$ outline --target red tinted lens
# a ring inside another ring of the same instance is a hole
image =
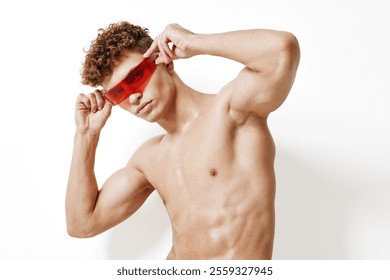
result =
[[[116,86],[111,89],[104,95],[105,99],[109,101],[112,105],[116,105],[122,102],[132,94],[140,92],[143,92],[157,65],[152,61],[150,59],[146,58],[138,65],[120,82]]]

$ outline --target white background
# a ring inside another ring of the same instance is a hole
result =
[[[140,211],[119,226],[97,237],[82,240],[69,237],[66,232],[64,202],[74,135],[74,102],[79,92],[87,92],[91,89],[80,84],[79,72],[84,55],[83,51],[96,36],[97,29],[120,20],[125,20],[148,27],[153,38],[169,23],[176,22],[195,32],[207,33],[254,28],[284,29],[295,34],[300,42],[302,57],[296,81],[289,97],[280,109],[271,115],[269,122],[277,147],[276,169],[278,181],[276,203],[277,217],[274,259],[390,259],[390,129],[390,35],[390,1],[261,1],[257,0],[217,1],[77,1],[42,1],[1,1],[0,8],[0,66],[1,103],[0,112],[1,132],[0,147],[0,259],[94,259],[164,259],[170,248],[170,224],[158,195],[153,195]],[[115,107],[112,116],[103,131],[98,149],[96,171],[100,185],[113,172],[124,165],[135,149],[147,139],[163,132],[158,126],[139,120]],[[238,73],[242,65],[219,58],[204,56],[176,62],[177,72],[188,84],[199,90],[213,93]]]

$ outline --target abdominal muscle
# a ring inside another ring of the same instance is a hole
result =
[[[274,230],[274,212],[273,201],[263,201],[261,192],[243,178],[241,185],[238,181],[228,184],[209,185],[210,188],[222,188],[222,190],[209,192],[192,196],[182,200],[165,204],[171,217],[173,237],[173,247],[167,259],[270,259],[272,255],[272,250]]]

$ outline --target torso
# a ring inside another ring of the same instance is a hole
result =
[[[210,106],[190,124],[182,134],[174,136],[167,135],[153,140],[146,158],[141,167],[148,180],[160,195],[165,205],[172,223],[173,245],[167,259],[271,259],[274,231],[274,211],[275,179],[273,166],[275,153],[274,144],[265,120],[250,116],[246,121],[239,125],[230,117],[223,100],[212,100]]]

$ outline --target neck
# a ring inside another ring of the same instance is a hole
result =
[[[167,108],[167,111],[164,115],[157,123],[171,135],[178,134],[182,133],[185,130],[186,126],[199,116],[202,106],[202,94],[194,90],[182,82],[182,81],[175,73],[173,77],[174,86],[173,91],[174,89],[173,97],[171,103]]]

